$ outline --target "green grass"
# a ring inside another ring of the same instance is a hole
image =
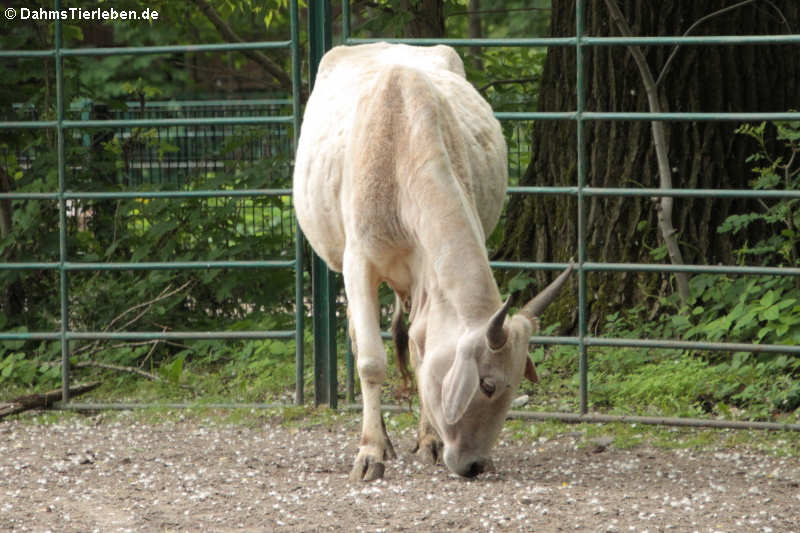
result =
[[[641,447],[649,447],[666,450],[722,451],[731,449],[756,451],[770,455],[794,457],[800,456],[800,433],[783,431],[745,430],[656,426],[639,424],[619,423],[592,424],[588,423],[570,424],[558,421],[531,422],[522,420],[508,420],[504,429],[503,438],[523,442],[536,443],[543,439],[548,440],[571,437],[576,439],[576,445],[580,448],[592,448],[598,439],[611,439],[611,447],[618,449],[633,449]]]
[[[156,382],[126,373],[83,368],[73,374],[73,383],[102,379],[104,385],[75,401],[90,403],[187,403],[197,406],[179,411],[163,408],[138,409],[130,412],[105,412],[103,418],[124,417],[153,423],[175,419],[256,427],[275,423],[291,427],[324,426],[333,427],[346,422],[349,428],[358,427],[358,414],[304,406],[275,409],[211,409],[203,404],[222,403],[290,404],[294,390],[294,343],[282,341],[252,341],[237,343],[210,343],[198,347],[179,368],[170,360],[146,369],[162,379]],[[780,381],[751,376],[733,365],[714,364],[706,358],[676,350],[603,348],[589,350],[589,388],[590,412],[626,415],[671,416],[800,422],[800,410],[776,413],[768,389]],[[646,445],[669,449],[722,449],[732,446],[752,447],[773,453],[798,454],[799,433],[661,427],[636,424],[589,424],[571,425],[555,421],[533,422],[513,419],[507,423],[505,437],[534,442],[580,433],[579,445],[586,445],[593,438],[613,438],[612,446],[623,449]],[[578,413],[578,351],[572,346],[537,348],[533,354],[541,377],[539,384],[524,383],[521,393],[531,396],[526,410]],[[387,429],[393,434],[416,429],[417,417],[410,412],[386,414]],[[400,403],[392,393],[401,384],[390,353],[390,378],[383,391],[385,403]],[[4,399],[44,390],[33,387],[15,386],[2,391]],[[34,418],[42,423],[77,415],[73,413],[47,413]],[[307,396],[311,396],[313,377],[309,360],[304,378]],[[340,397],[344,403],[344,357],[340,357]],[[751,387],[747,401],[739,401],[746,387]],[[305,340],[310,353],[310,337]],[[416,398],[411,404],[418,410]]]

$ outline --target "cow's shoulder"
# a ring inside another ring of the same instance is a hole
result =
[[[335,72],[340,73],[347,72],[350,76],[377,71],[381,71],[383,67],[395,65],[405,66],[424,71],[434,72],[439,71],[448,71],[465,78],[465,73],[463,63],[457,52],[451,47],[444,45],[425,47],[380,42],[353,46],[337,46],[326,53],[321,62],[318,71],[318,76],[324,78]]]

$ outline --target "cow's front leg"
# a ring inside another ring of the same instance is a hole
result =
[[[379,306],[377,295],[377,280],[365,261],[360,261],[351,254],[345,253],[344,268],[344,275],[350,319],[350,328],[351,339],[362,389],[362,433],[359,447],[359,451],[350,474],[350,479],[355,480],[372,481],[383,477],[385,468],[384,461],[395,458],[396,454],[386,432],[381,412],[381,388],[386,375],[386,352],[380,335]]]

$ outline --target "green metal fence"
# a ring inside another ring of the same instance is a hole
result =
[[[292,35],[289,41],[248,43],[85,49],[70,49],[62,47],[60,22],[56,21],[55,49],[35,51],[0,51],[0,57],[49,57],[55,62],[57,97],[57,120],[0,122],[0,129],[50,128],[58,134],[58,191],[42,193],[0,193],[0,198],[58,202],[60,254],[57,262],[0,263],[0,269],[54,270],[59,273],[60,330],[56,332],[0,333],[0,339],[44,339],[60,341],[62,351],[62,383],[64,398],[68,402],[70,341],[89,339],[210,339],[296,338],[297,402],[303,403],[303,240],[298,230],[295,242],[295,259],[274,261],[241,261],[109,263],[76,262],[65,246],[68,201],[86,199],[221,197],[251,198],[266,195],[287,195],[287,189],[247,190],[209,190],[108,193],[69,191],[65,185],[64,139],[66,132],[78,128],[117,128],[174,126],[189,127],[206,126],[291,124],[296,138],[300,124],[300,69],[297,0],[290,1]],[[456,47],[549,47],[572,47],[576,50],[577,100],[576,110],[565,112],[498,112],[497,117],[503,121],[563,120],[576,122],[578,182],[568,187],[510,187],[509,194],[572,196],[577,200],[577,225],[578,334],[568,337],[534,336],[531,341],[539,344],[576,346],[579,354],[580,413],[533,413],[530,418],[552,418],[570,421],[632,421],[697,426],[749,427],[800,430],[800,425],[709,420],[592,415],[588,413],[590,387],[588,376],[590,348],[602,346],[764,352],[800,355],[800,346],[596,337],[588,331],[587,273],[597,272],[677,272],[758,275],[800,276],[800,268],[614,263],[592,262],[586,253],[586,202],[593,197],[661,197],[800,198],[800,192],[789,191],[623,188],[597,188],[588,186],[584,127],[587,121],[755,121],[800,120],[800,113],[659,113],[603,112],[585,110],[586,81],[582,77],[585,47],[633,45],[648,46],[687,44],[702,46],[726,44],[800,44],[800,35],[734,36],[598,37],[584,36],[584,0],[576,0],[575,37],[557,38],[473,39],[379,39],[385,41],[423,45],[446,44]],[[292,115],[219,117],[121,118],[102,120],[73,120],[66,118],[63,94],[62,58],[80,55],[92,56],[257,49],[283,48],[292,50],[293,106]],[[207,332],[150,332],[110,333],[69,330],[68,276],[75,271],[175,269],[190,268],[295,268],[296,278],[296,329],[292,331]],[[313,262],[315,401],[336,407],[337,400],[335,313],[335,279],[318,257]],[[309,42],[312,83],[319,60],[332,43],[330,0],[308,0]],[[492,262],[494,268],[532,270],[561,270],[566,266],[561,263],[516,262]],[[349,1],[342,0],[343,43],[356,44],[378,40],[351,38]]]
[[[292,154],[291,124],[277,123],[258,126],[208,125],[150,128],[148,138],[135,138],[136,128],[95,129],[91,135],[84,133],[80,139],[82,146],[92,148],[93,136],[105,134],[130,143],[124,168],[117,169],[119,183],[131,188],[147,184],[178,188],[188,188],[192,176],[198,174],[207,179],[228,163],[239,161],[252,162],[281,156],[288,163]],[[292,101],[288,99],[260,99],[126,102],[123,109],[110,108],[85,99],[70,105],[69,114],[80,120],[111,120],[225,117],[278,117],[292,113]],[[286,181],[290,174],[288,165],[268,181]],[[164,153],[158,149],[166,144],[172,150]],[[236,147],[229,146],[236,140]]]
[[[68,133],[74,130],[101,129],[125,130],[131,128],[183,128],[188,129],[254,126],[269,129],[290,127],[294,131],[293,145],[300,129],[300,59],[297,0],[289,2],[291,25],[290,40],[273,42],[72,49],[63,47],[61,20],[54,20],[54,48],[49,50],[1,50],[0,58],[51,58],[55,65],[56,120],[4,121],[0,125],[3,130],[38,129],[54,129],[57,136],[58,189],[53,192],[0,194],[0,199],[56,202],[58,206],[59,261],[0,263],[0,270],[34,270],[57,271],[59,278],[59,330],[51,332],[0,332],[0,340],[55,340],[61,344],[62,399],[65,406],[70,404],[70,342],[78,340],[264,339],[270,338],[296,339],[296,403],[303,403],[303,329],[304,325],[302,277],[303,271],[303,240],[300,231],[295,231],[295,259],[236,261],[219,260],[172,262],[84,262],[70,254],[67,244],[68,213],[71,203],[86,200],[156,199],[204,198],[209,199],[254,199],[269,196],[286,196],[292,194],[289,188],[246,190],[231,189],[110,192],[77,191],[68,189],[66,179],[68,170],[65,151]],[[123,116],[95,119],[89,117],[69,118],[64,95],[63,58],[73,56],[98,56],[212,52],[263,49],[287,49],[291,54],[293,90],[290,114],[239,113],[234,116],[215,116],[211,113],[197,113],[193,116],[166,115],[133,118]],[[283,331],[148,331],[126,332],[76,331],[70,329],[69,276],[76,272],[85,271],[170,270],[189,269],[249,269],[258,270],[278,268],[295,270],[295,329]],[[54,10],[60,11],[60,0],[54,0]]]

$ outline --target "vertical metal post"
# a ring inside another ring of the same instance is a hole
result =
[[[348,324],[345,355],[346,369],[346,375],[345,379],[346,387],[345,398],[348,403],[353,403],[355,398],[355,366],[354,355],[352,349],[351,339],[349,335],[349,324]],[[350,0],[342,0],[342,42],[345,44],[350,37],[351,30],[350,5]]]
[[[70,380],[69,355],[69,342],[67,338],[68,324],[68,282],[65,264],[67,260],[66,224],[65,173],[65,154],[63,121],[64,117],[63,75],[62,64],[62,29],[60,20],[56,19],[54,28],[55,68],[56,85],[57,141],[57,161],[59,220],[59,280],[60,302],[60,336],[62,360],[61,365],[62,395],[62,402],[67,403],[70,398],[69,384]],[[54,0],[54,9],[60,12],[60,0]]]
[[[349,0],[342,0],[342,42],[345,44],[350,37],[351,31],[350,4]]]
[[[322,259],[314,254],[312,261],[312,279],[314,354],[314,371],[315,401],[317,405],[326,404],[335,409],[337,405],[337,374],[335,312],[335,281],[334,276]],[[309,0],[309,26],[310,84],[313,88],[319,64],[324,53],[332,47],[331,24],[331,13],[329,0]]]
[[[584,29],[584,0],[576,0],[576,123],[577,163],[577,218],[578,230],[577,234],[578,242],[578,324],[579,328],[578,337],[579,359],[580,413],[585,415],[588,411],[588,386],[587,349],[585,341],[587,333],[586,273],[584,269],[586,258],[585,240],[586,236],[585,196],[583,190],[586,184],[586,176],[583,122],[585,95],[583,68],[583,45],[582,40]]]
[[[304,402],[304,321],[305,317],[303,283],[304,259],[304,238],[300,227],[295,217],[295,302],[296,306],[295,315],[295,341],[296,345],[295,358],[295,404],[301,406]],[[292,77],[293,127],[293,151],[296,152],[301,124],[301,83],[298,17],[298,0],[290,0],[291,49]]]

